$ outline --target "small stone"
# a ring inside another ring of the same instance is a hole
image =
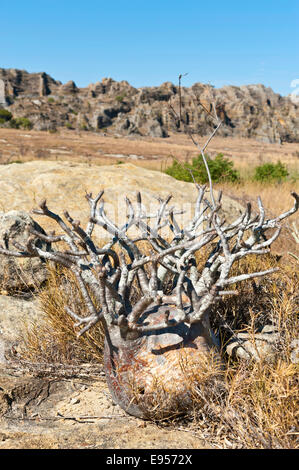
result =
[[[70,404],[73,405],[80,403],[80,399],[77,397],[75,397],[70,400]]]
[[[142,421],[138,423],[137,427],[140,428],[145,428],[147,425],[148,424],[144,421]]]

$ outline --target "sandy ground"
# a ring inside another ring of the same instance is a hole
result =
[[[105,380],[104,374],[99,374],[95,377],[65,377],[49,375],[41,378],[29,373],[22,373],[20,369],[5,365],[0,368],[0,449],[21,449],[34,448],[65,449],[70,448],[87,449],[119,449],[123,448],[132,449],[182,449],[192,449],[213,448],[197,437],[187,426],[178,429],[173,426],[162,427],[130,416],[112,402]]]

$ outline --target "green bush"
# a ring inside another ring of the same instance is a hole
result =
[[[122,93],[122,94],[115,97],[115,100],[119,102],[119,103],[123,102],[123,101],[126,96],[126,92]]]
[[[174,160],[171,166],[166,169],[165,172],[176,179],[188,182],[192,182],[193,180],[190,169],[196,182],[202,184],[208,182],[208,177],[205,165],[201,155],[197,157],[193,158],[192,164],[186,163],[182,164]],[[206,158],[210,173],[213,182],[217,182],[226,181],[235,182],[240,179],[238,171],[233,168],[233,162],[224,157],[223,153],[219,153],[213,160],[208,155]]]
[[[8,110],[4,109],[0,109],[0,123],[2,124],[12,119],[12,115]]]
[[[55,103],[55,99],[53,97],[49,97],[48,99],[48,103],[51,104]]]
[[[256,181],[265,182],[269,181],[271,182],[275,181],[284,180],[288,175],[289,174],[287,169],[279,160],[276,164],[270,163],[266,163],[255,168],[254,179]]]
[[[28,118],[22,117],[17,118],[11,119],[9,123],[11,128],[18,129],[23,129],[28,130],[32,129],[33,126],[31,122]]]

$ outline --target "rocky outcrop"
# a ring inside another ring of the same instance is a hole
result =
[[[13,348],[17,351],[19,343],[23,343],[23,338],[27,331],[31,328],[32,324],[41,324],[43,316],[37,299],[23,299],[10,296],[0,295],[0,364],[5,363],[11,352],[11,348]]]
[[[78,88],[72,80],[63,85],[45,73],[33,73],[12,69],[0,69],[0,83],[3,89],[0,106],[7,106],[15,117],[26,117],[31,120],[36,130],[47,130],[66,126],[70,128],[110,132],[111,134],[130,135],[134,134],[155,137],[165,137],[171,132],[181,132],[178,121],[171,116],[169,103],[178,111],[179,88],[168,81],[157,87],[134,88],[126,81],[117,82],[110,78],[105,78],[85,88]],[[196,83],[190,88],[182,87],[182,116],[192,132],[204,135],[210,133],[213,124],[211,119],[207,116],[199,101],[209,110],[212,102],[216,103],[218,114],[224,124],[219,130],[218,135],[252,138],[265,142],[299,142],[299,106],[292,101],[290,97],[283,97],[263,85],[227,86],[217,89],[210,85]],[[40,106],[35,103],[37,97],[40,101]]]
[[[186,212],[177,217],[179,224],[190,219],[192,207],[196,200],[197,191],[193,184],[179,181],[164,173],[147,169],[128,163],[119,165],[93,166],[83,163],[77,163],[53,161],[34,161],[20,164],[10,164],[0,166],[0,204],[5,205],[5,212],[21,207],[28,212],[36,206],[39,201],[46,199],[49,208],[61,214],[66,210],[76,219],[80,220],[84,224],[88,222],[88,204],[85,198],[86,191],[96,194],[103,189],[105,190],[105,205],[108,215],[121,224],[126,222],[127,210],[125,200],[125,196],[129,197],[133,204],[136,204],[136,192],[141,191],[143,203],[151,214],[159,205],[157,196],[165,197],[169,194],[173,194],[173,205]],[[243,210],[242,205],[223,194],[222,205],[228,221],[238,217]],[[48,230],[47,224],[51,223],[51,219],[38,216],[34,216],[35,220]],[[96,235],[101,236],[106,233],[98,225],[95,229]],[[53,224],[52,229],[57,230],[57,224]]]
[[[112,401],[103,376],[96,368],[94,364],[86,366],[65,368],[61,365],[52,368],[52,373],[35,370],[27,371],[19,365],[6,365],[0,369],[0,449],[120,449],[171,449],[175,449],[212,448],[212,444],[193,436],[193,433],[178,429],[165,429],[152,423],[133,418],[128,415]]]
[[[65,84],[60,87],[60,91],[64,94],[72,94],[77,92],[79,90],[74,82],[75,81],[70,80]]]
[[[0,69],[0,77],[4,82],[6,86],[6,97],[12,99],[19,97],[29,97],[46,96],[56,89],[61,86],[61,83],[55,80],[47,74],[43,72],[41,73],[29,73],[23,70],[9,69]]]
[[[260,331],[253,334],[247,333],[237,333],[232,339],[226,347],[227,354],[235,358],[246,360],[252,360],[259,362],[263,360],[269,362],[273,361],[279,349],[279,343],[283,340],[277,328],[273,325],[266,325]]]
[[[14,258],[3,255],[0,255],[0,292],[18,293],[35,290],[45,281],[47,274],[45,264],[40,259],[34,258]],[[43,229],[24,211],[19,211],[13,210],[6,213],[0,213],[0,235],[1,245],[8,250],[16,251],[19,244],[22,247],[26,246],[26,242],[30,234],[30,228],[43,233]],[[50,248],[46,243],[38,242],[46,249]]]

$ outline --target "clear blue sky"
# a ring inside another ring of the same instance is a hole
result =
[[[31,72],[45,71],[62,82],[73,79],[78,86],[85,86],[106,77],[129,81],[134,87],[158,85],[166,81],[177,82],[178,74],[188,72],[183,85],[188,86],[196,82],[210,83],[218,87],[228,84],[238,85],[254,83],[262,83],[284,95],[292,92],[291,81],[299,78],[299,0],[203,0],[149,0],[145,1],[129,0],[53,0],[49,1],[31,0],[0,1],[0,67],[25,69]]]

